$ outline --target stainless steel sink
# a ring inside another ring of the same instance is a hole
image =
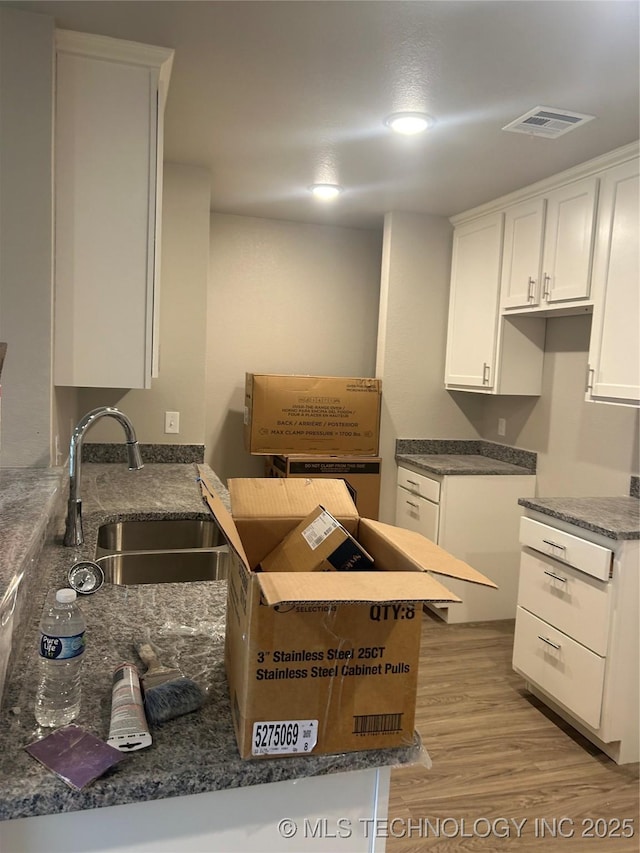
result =
[[[210,548],[224,544],[224,539],[217,524],[212,520],[160,519],[162,520],[132,520],[109,523],[101,526],[98,531],[96,556],[109,553],[153,550],[157,551],[198,548]]]
[[[179,583],[199,581],[226,580],[228,572],[228,551],[225,545],[215,549],[117,553],[98,557],[96,561],[104,571],[105,582],[120,585],[172,583]]]
[[[217,524],[212,520],[161,519],[157,520],[132,520],[109,523],[99,527],[96,551],[96,561],[104,571],[106,582],[120,585],[221,580],[226,579],[228,571],[228,548]]]

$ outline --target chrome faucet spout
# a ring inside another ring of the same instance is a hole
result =
[[[118,409],[104,406],[94,409],[83,416],[76,426],[71,437],[69,455],[69,494],[67,515],[63,542],[65,546],[73,547],[84,543],[84,537],[82,523],[82,505],[80,493],[82,458],[82,445],[84,437],[91,425],[104,416],[112,417],[121,424],[125,433],[129,470],[136,470],[142,468],[143,464],[134,427],[128,417]]]

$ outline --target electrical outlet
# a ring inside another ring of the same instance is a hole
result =
[[[179,412],[171,412],[167,411],[165,414],[165,425],[164,430],[165,434],[179,434]]]
[[[498,418],[498,424],[497,429],[498,435],[504,437],[506,434],[506,418]]]

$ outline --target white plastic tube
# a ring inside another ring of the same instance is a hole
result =
[[[123,752],[131,752],[151,745],[152,741],[145,715],[139,677],[135,666],[128,663],[123,663],[116,668],[113,674],[112,689],[112,705],[109,736],[107,742],[112,746]]]

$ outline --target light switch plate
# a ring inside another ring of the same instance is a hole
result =
[[[179,434],[179,412],[174,412],[166,411],[165,414],[165,425],[164,430],[165,434]]]

